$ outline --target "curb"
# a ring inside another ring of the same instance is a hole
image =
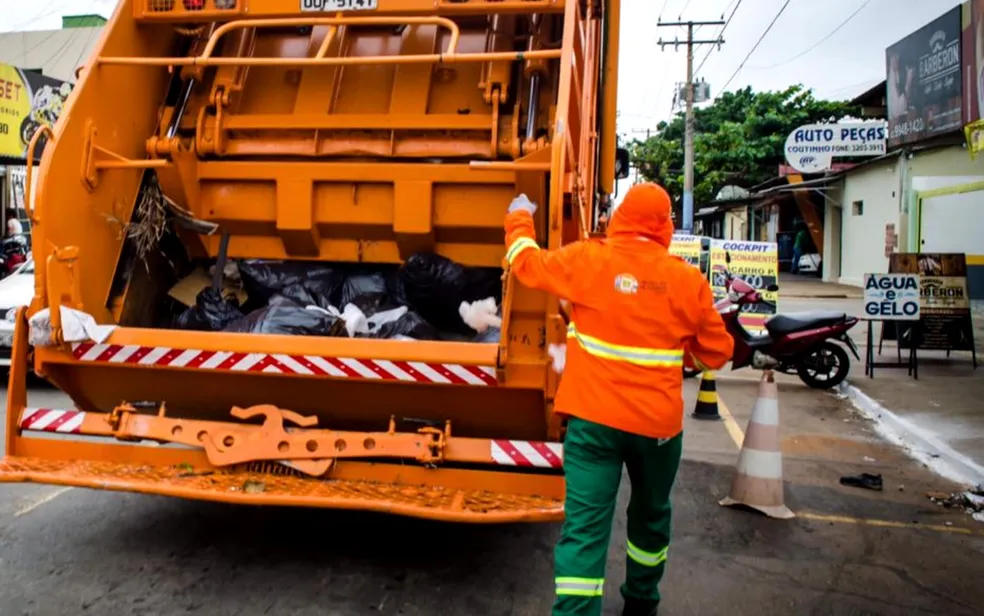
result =
[[[875,422],[877,432],[889,440],[903,447],[911,457],[924,464],[937,474],[956,482],[969,485],[978,485],[984,483],[984,467],[965,455],[960,453],[931,433],[919,427],[883,406],[854,385],[844,381],[838,388],[840,393],[853,402],[854,406],[868,418]]]

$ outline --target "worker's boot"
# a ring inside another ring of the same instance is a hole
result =
[[[621,616],[657,616],[658,611],[658,607],[653,607],[651,601],[645,601],[633,598],[626,598]]]

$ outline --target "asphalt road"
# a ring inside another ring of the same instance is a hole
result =
[[[0,484],[0,615],[276,615],[527,616],[548,614],[552,598],[552,547],[558,532],[557,525],[459,526],[352,512],[240,507],[80,489]],[[835,397],[786,384],[781,385],[787,504],[801,515],[783,523],[715,504],[728,491],[738,450],[725,422],[687,422],[686,458],[675,491],[674,534],[664,592],[663,615],[963,615],[984,613],[980,581],[984,566],[984,526],[962,515],[941,512],[924,498],[923,490],[950,488],[882,442]],[[618,586],[624,571],[625,517],[619,515],[611,547],[605,614],[619,614]],[[721,380],[718,385],[736,424],[744,428],[755,394],[755,382]],[[867,469],[885,473],[887,492],[873,493],[838,486],[837,475]],[[52,390],[34,389],[31,404],[65,408],[69,403]],[[621,512],[629,490],[623,483]],[[688,385],[687,399],[692,402],[694,385]]]

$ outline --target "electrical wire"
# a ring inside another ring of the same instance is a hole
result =
[[[737,0],[733,10],[718,34],[719,39],[724,33],[741,4],[743,0]],[[713,51],[713,46],[711,46],[698,66],[694,73],[695,76],[701,70]]]
[[[9,30],[5,30],[4,32],[14,32],[19,31],[28,26],[38,21],[49,17],[60,11],[64,10],[67,0],[63,0],[58,6],[52,6],[55,4],[55,0],[50,0],[45,6],[41,8],[35,16],[18,24],[12,25]]]
[[[814,44],[798,54],[782,62],[768,66],[749,66],[749,68],[756,70],[768,70],[784,66],[806,55],[821,45],[832,37],[864,9],[872,0],[864,0],[864,2],[852,13],[829,33]]]
[[[768,26],[755,44],[742,61],[738,67],[725,84],[720,91],[723,92],[727,91],[727,87],[737,76],[745,65],[748,60],[753,54],[762,42],[788,6],[791,2],[791,0],[785,0],[784,4],[779,10]]]
[[[680,10],[680,18],[682,21],[682,15],[691,2],[693,0],[686,0],[686,2],[682,8]]]
[[[661,20],[661,19],[665,11],[668,4],[669,0],[664,0],[663,4],[658,15],[657,23]]]

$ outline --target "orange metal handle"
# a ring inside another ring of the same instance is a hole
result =
[[[211,57],[220,38],[232,30],[251,28],[280,27],[296,27],[326,25],[330,26],[351,25],[439,25],[450,29],[451,35],[446,54],[455,54],[460,36],[460,29],[455,22],[447,18],[435,17],[340,17],[238,20],[225,23],[213,32],[199,59],[207,59]]]
[[[41,136],[47,134],[49,143],[53,143],[55,139],[54,133],[50,126],[42,124],[33,134],[27,148],[26,159],[26,172],[24,193],[25,197],[25,201],[24,208],[29,218],[35,226],[41,220],[35,217],[34,209],[31,204],[32,192],[32,182],[34,155],[34,151]]]
[[[200,56],[170,57],[99,57],[97,63],[105,65],[155,66],[280,66],[285,67],[436,63],[489,62],[543,59],[556,59],[562,57],[562,49],[516,52],[456,53],[461,29],[449,18],[431,16],[426,17],[336,17],[238,20],[225,23],[214,31]],[[354,57],[323,57],[334,34],[330,32],[322,46],[314,57],[216,57],[212,55],[221,37],[233,30],[250,28],[315,26],[316,25],[436,25],[448,28],[451,33],[447,48],[443,53]]]

